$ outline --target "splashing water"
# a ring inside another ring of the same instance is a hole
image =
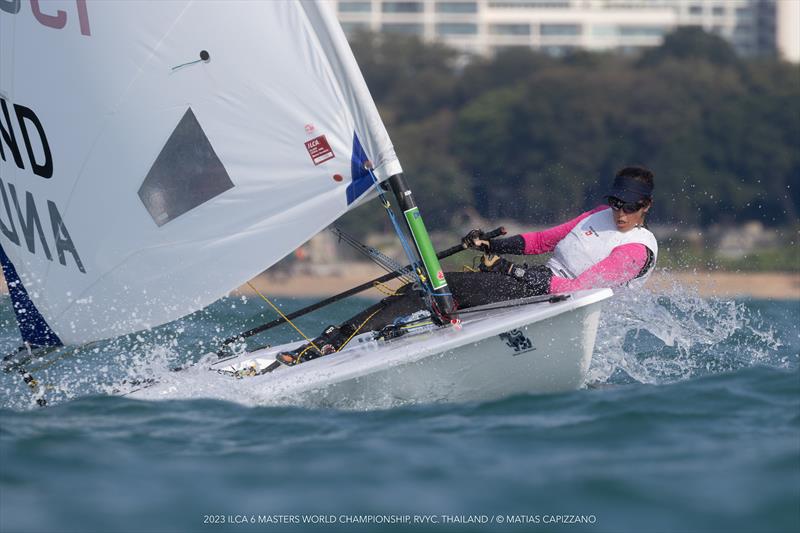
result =
[[[732,371],[755,364],[783,368],[796,366],[800,359],[795,343],[785,341],[791,328],[777,329],[763,318],[757,302],[709,299],[699,297],[696,288],[676,285],[666,291],[620,292],[605,304],[587,382],[591,385],[612,385],[628,383],[667,384],[708,374]],[[30,365],[51,404],[93,394],[114,394],[141,382],[163,378],[173,368],[198,361],[203,355],[215,350],[222,339],[266,319],[259,302],[240,297],[223,299],[201,312],[149,331],[83,346],[59,349],[44,362]],[[0,407],[29,408],[36,403],[18,374],[0,374]],[[300,318],[301,326],[308,331],[319,331],[327,324],[338,323],[368,305],[368,301],[355,299],[311,317]],[[0,343],[7,354],[19,343],[18,332],[8,305],[6,301],[0,312]],[[279,328],[270,332],[268,340],[272,345],[293,340],[293,332]],[[303,301],[284,301],[285,308],[292,309],[304,305]],[[800,308],[789,303],[789,314],[800,315]],[[765,309],[781,304],[764,301]],[[788,321],[799,321],[796,315]],[[778,315],[787,314],[779,308]]]
[[[226,515],[418,513],[500,514],[595,513],[602,531],[797,531],[798,439],[800,432],[800,302],[704,300],[691,290],[678,287],[662,293],[619,294],[606,303],[589,377],[597,384],[647,383],[552,395],[521,395],[491,402],[404,406],[354,402],[352,409],[328,409],[320,395],[307,395],[304,402],[280,407],[254,407],[213,400],[145,402],[107,395],[130,379],[164,379],[172,367],[199,360],[223,338],[271,318],[255,303],[229,299],[215,303],[208,310],[154,330],[75,349],[61,349],[35,377],[53,387],[46,396],[54,408],[37,410],[19,375],[0,373],[0,495],[0,516],[8,531],[101,531],[121,525],[137,531],[197,531],[206,512]],[[300,327],[308,333],[345,319],[369,304],[364,300],[352,300],[300,321]],[[20,339],[8,305],[0,305],[0,346],[10,352]],[[255,342],[284,342],[296,338],[294,332],[278,328]],[[283,301],[287,312],[305,305],[305,301]],[[452,524],[443,524],[435,531],[454,531]]]
[[[666,292],[655,293],[647,290],[637,291],[622,291],[606,304],[601,320],[592,363],[588,379],[589,383],[623,383],[632,381],[648,384],[665,384],[703,375],[730,371],[759,364],[785,368],[791,364],[791,356],[779,355],[779,349],[785,345],[777,330],[763,319],[759,310],[741,301],[700,298],[696,287],[675,285]]]

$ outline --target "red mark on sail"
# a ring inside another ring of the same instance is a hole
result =
[[[335,157],[335,156],[325,136],[323,135],[306,142],[305,145],[312,160],[315,165],[319,165]]]

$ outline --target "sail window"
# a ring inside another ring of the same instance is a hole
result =
[[[147,175],[138,192],[140,199],[157,225],[162,226],[167,223],[221,194],[234,186],[225,168],[215,152],[192,110],[188,109],[167,141]]]

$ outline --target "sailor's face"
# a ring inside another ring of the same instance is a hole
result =
[[[615,224],[618,230],[622,232],[626,232],[634,228],[634,227],[643,225],[644,223],[645,216],[651,205],[647,205],[632,213],[627,213],[622,209],[612,209]]]

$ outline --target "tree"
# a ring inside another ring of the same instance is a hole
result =
[[[453,214],[467,206],[475,206],[481,215],[490,219],[509,218],[538,223],[554,222],[601,202],[616,169],[627,164],[643,164],[656,172],[656,201],[652,221],[703,225],[724,219],[738,221],[757,218],[768,224],[796,223],[800,202],[800,68],[774,60],[746,60],[736,57],[728,43],[695,29],[683,28],[667,36],[663,45],[636,57],[582,52],[556,59],[524,49],[508,50],[489,58],[467,58],[438,44],[427,44],[411,37],[358,34],[352,45],[429,225],[446,225]],[[364,227],[364,217],[354,217],[356,228]],[[369,224],[383,224],[377,218]]]
[[[639,66],[654,66],[670,59],[685,61],[686,60],[703,60],[719,66],[730,66],[737,65],[741,62],[730,44],[720,37],[706,32],[701,28],[684,26],[678,28],[666,36],[662,45],[645,51],[638,62]]]

